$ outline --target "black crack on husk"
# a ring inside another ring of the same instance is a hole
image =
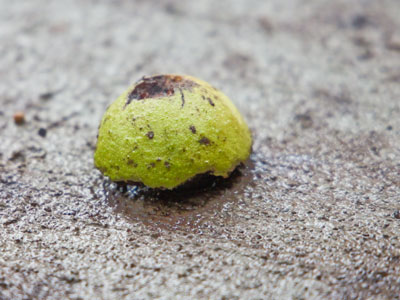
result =
[[[179,90],[181,94],[182,103],[181,108],[183,108],[185,104],[185,99],[184,94],[181,88],[179,88]]]
[[[215,104],[210,97],[207,97],[207,98],[203,95],[202,94],[202,99],[205,100],[207,100],[211,106],[215,106]]]
[[[128,105],[134,100],[140,100],[150,98],[157,98],[174,95],[176,88],[180,89],[183,101],[182,108],[184,104],[184,98],[182,90],[188,90],[198,85],[198,84],[193,81],[178,75],[156,75],[158,76],[144,77],[135,85],[134,89],[128,95],[126,104],[125,104],[124,108]]]
[[[215,106],[215,105],[211,98],[209,97],[207,97],[207,100],[211,106]]]

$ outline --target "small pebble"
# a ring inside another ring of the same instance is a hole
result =
[[[42,138],[46,137],[47,131],[45,128],[41,128],[38,130],[38,134],[42,137],[44,137]]]
[[[14,119],[15,124],[20,125],[24,124],[25,122],[25,116],[23,112],[16,112],[13,117]]]

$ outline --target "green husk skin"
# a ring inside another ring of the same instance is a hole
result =
[[[238,164],[245,161],[250,156],[252,141],[251,134],[247,125],[238,111],[228,97],[205,82],[189,76],[178,76],[188,82],[193,82],[191,86],[175,89],[174,94],[128,101],[129,94],[135,89],[136,85],[127,90],[114,102],[110,105],[103,117],[99,128],[97,145],[94,157],[95,166],[113,181],[132,182],[140,182],[149,187],[172,189],[184,183],[196,175],[210,172],[217,176],[228,177]]]

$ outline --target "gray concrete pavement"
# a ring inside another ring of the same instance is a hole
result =
[[[88,1],[10,1],[0,0],[0,299],[400,299],[400,22],[400,4],[397,0],[281,1]],[[226,181],[218,180],[208,188],[162,192],[132,188],[124,191],[108,181],[92,165],[98,123],[108,104],[140,76],[156,73],[183,73],[199,77],[213,84],[230,96],[248,121],[254,136],[253,155],[247,165]],[[25,112],[26,124],[16,125],[12,117],[17,110]]]

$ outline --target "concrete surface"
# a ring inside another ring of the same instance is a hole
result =
[[[0,299],[400,299],[400,289],[400,4],[397,0],[217,1],[77,1],[12,1],[0,0]],[[254,152],[248,164],[226,181],[217,180],[207,188],[162,192],[130,187],[126,190],[111,183],[93,168],[92,160],[98,123],[107,105],[128,86],[142,76],[156,73],[186,73],[207,80],[231,97],[248,121],[254,136]],[[12,117],[18,111],[25,112],[26,124],[16,125]]]

